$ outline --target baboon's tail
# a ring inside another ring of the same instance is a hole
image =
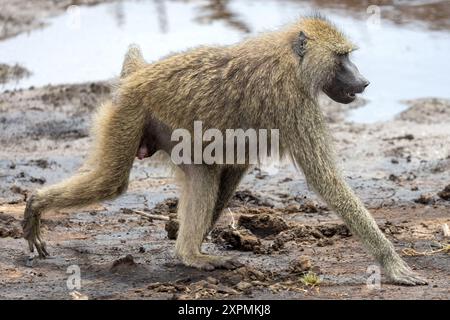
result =
[[[84,164],[74,176],[60,183],[40,190],[31,198],[29,204],[32,210],[42,212],[52,209],[57,209],[83,206],[100,201],[117,197],[127,189],[130,171],[143,134],[145,123],[145,116],[144,107],[131,105],[107,103],[99,109],[93,128],[95,139],[93,147],[88,158]]]
[[[31,211],[43,212],[47,210],[83,206],[100,201],[117,197],[127,189],[130,171],[143,134],[146,120],[146,112],[142,104],[135,96],[132,88],[125,88],[120,85],[113,101],[105,104],[100,107],[95,118],[93,127],[94,143],[87,159],[75,175],[60,183],[39,190],[29,200],[28,206]],[[128,76],[145,63],[137,46],[131,46],[126,56],[121,75]]]
[[[121,74],[120,78],[124,78],[137,70],[141,67],[145,65],[146,63],[143,57],[140,48],[135,44],[131,44],[133,45],[130,45],[125,57],[122,68]]]

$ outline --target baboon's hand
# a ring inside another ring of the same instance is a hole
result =
[[[393,283],[401,285],[407,285],[411,286],[418,285],[426,285],[428,284],[427,280],[421,277],[408,266],[404,261],[399,258],[398,260],[385,267],[386,273],[387,271],[387,276]]]
[[[40,258],[45,258],[50,255],[47,251],[45,242],[41,238],[41,218],[39,212],[34,212],[32,208],[33,196],[27,201],[27,203],[24,215],[24,219],[22,223],[23,230],[23,234],[24,238],[28,241],[29,249],[33,253],[35,246]]]

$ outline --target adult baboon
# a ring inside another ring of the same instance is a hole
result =
[[[161,149],[170,154],[173,143],[170,139],[171,131],[177,128],[192,129],[195,120],[202,121],[205,129],[216,128],[223,132],[228,128],[280,129],[280,153],[289,157],[303,170],[308,183],[343,219],[353,234],[358,235],[366,247],[381,265],[389,278],[395,283],[409,285],[427,283],[413,272],[395,251],[393,246],[380,230],[372,217],[346,183],[335,165],[328,131],[317,101],[318,94],[322,91],[339,103],[349,103],[369,84],[350,61],[348,55],[356,48],[331,24],[322,17],[307,17],[290,26],[274,32],[263,34],[232,46],[222,47],[203,47],[170,56],[152,64],[145,63],[136,48],[131,49],[125,61],[121,79],[112,101],[101,108],[95,125],[96,143],[87,161],[76,175],[58,184],[39,190],[29,199],[25,212],[24,234],[32,251],[35,246],[42,258],[48,254],[40,235],[40,217],[43,212],[50,209],[78,206],[116,197],[126,190],[130,172],[135,156],[146,157]],[[206,234],[229,200],[246,170],[248,165],[196,165],[182,164],[181,168],[184,173],[183,188],[178,210],[180,225],[175,254],[187,265],[208,270],[218,267],[231,268],[239,264],[232,259],[208,255],[201,253],[201,245]]]

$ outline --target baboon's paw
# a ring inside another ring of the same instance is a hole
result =
[[[211,271],[215,269],[222,269],[233,270],[243,265],[235,258],[206,255],[199,255],[194,258],[191,257],[186,263],[186,265],[197,268],[202,270]]]
[[[42,240],[41,235],[41,220],[40,215],[33,212],[32,207],[32,203],[33,199],[31,197],[27,204],[24,215],[24,219],[22,223],[23,231],[23,236],[28,242],[30,252],[34,252],[34,248],[36,248],[40,258],[45,259],[49,254],[46,247],[46,243]]]
[[[404,263],[400,264],[400,265],[390,269],[391,270],[388,274],[388,278],[390,279],[392,283],[402,285],[412,286],[419,285],[427,285],[428,281],[420,276]]]

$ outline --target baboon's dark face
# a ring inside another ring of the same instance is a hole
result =
[[[350,60],[348,54],[338,56],[338,63],[336,71],[331,81],[324,86],[323,90],[330,98],[339,103],[347,104],[355,100],[358,93],[362,93],[369,84],[369,81],[362,76],[355,65]]]

